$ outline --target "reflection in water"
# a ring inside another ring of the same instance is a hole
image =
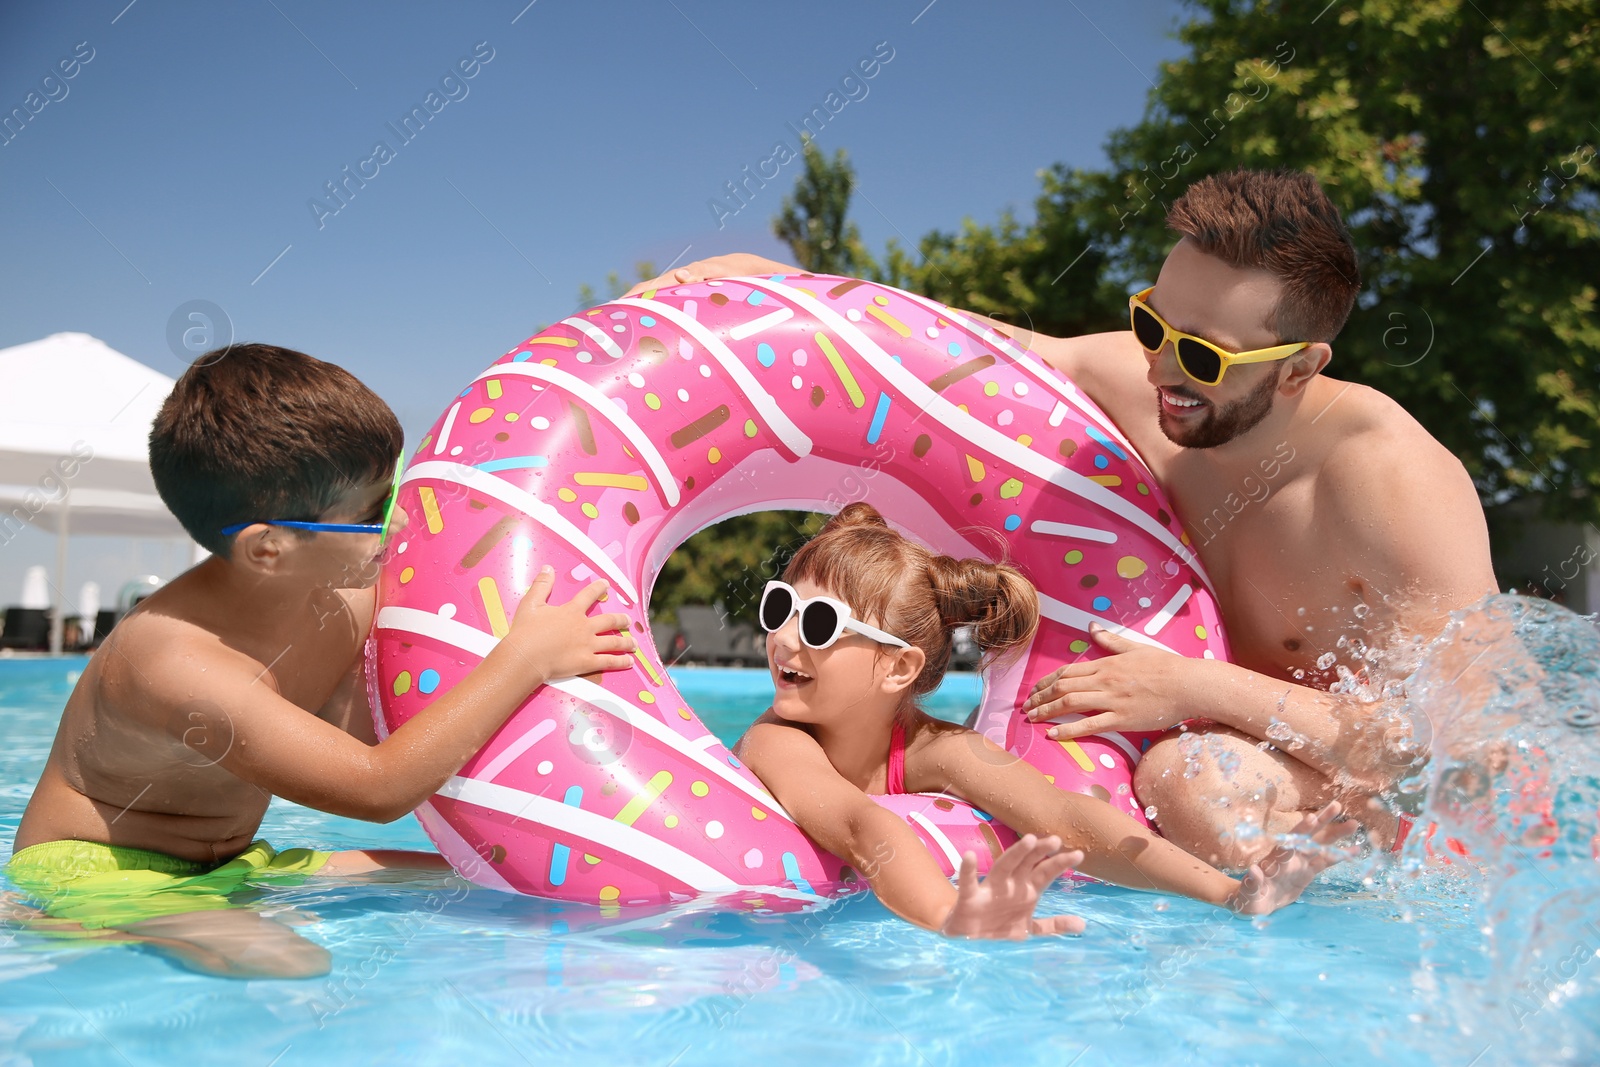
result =
[[[1490,964],[1487,979],[1449,978],[1438,988],[1435,1007],[1467,1035],[1490,1050],[1483,1062],[1593,1063],[1600,1052],[1600,724],[1600,632],[1591,621],[1546,601],[1497,595],[1455,616],[1407,684],[1412,726],[1432,737],[1431,753],[1408,786],[1424,797],[1417,832],[1405,850],[1410,869],[1443,862],[1481,874],[1482,928]]]

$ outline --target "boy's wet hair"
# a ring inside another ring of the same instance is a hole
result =
[[[213,553],[227,559],[232,541],[220,530],[237,523],[274,519],[316,521],[352,486],[366,485],[389,474],[404,443],[397,417],[384,402],[345,369],[292,350],[261,344],[234,344],[200,357],[178,380],[153,423],[149,440],[149,462],[159,496],[195,541]]]
[[[974,642],[984,650],[985,667],[998,658],[1026,647],[1037,630],[1039,616],[1037,591],[1015,566],[975,558],[961,559],[936,554],[894,531],[872,505],[860,502],[850,504],[828,521],[817,535],[798,550],[783,573],[785,582],[811,581],[846,602],[858,617],[924,650],[926,664],[911,689],[912,700],[936,690],[949,666],[953,628],[972,625]]]

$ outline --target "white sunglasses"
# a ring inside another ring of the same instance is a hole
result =
[[[779,631],[796,612],[800,615],[799,634],[802,642],[813,649],[824,649],[836,642],[845,629],[849,629],[877,642],[901,648],[911,647],[907,642],[854,618],[850,606],[841,601],[823,596],[802,599],[792,587],[783,582],[774,580],[766,584],[758,613],[762,627],[769,633]]]

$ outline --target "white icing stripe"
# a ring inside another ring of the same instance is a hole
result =
[[[1119,748],[1129,759],[1132,764],[1138,764],[1141,754],[1121,732],[1108,731],[1101,733],[1091,734],[1075,739],[1080,740],[1090,737],[1110,743]],[[1042,723],[1074,723],[1090,716],[1077,713],[1068,712],[1053,718],[1037,720]]]
[[[1153,636],[1161,631],[1187,602],[1193,593],[1193,587],[1186,583],[1145,625],[1144,632],[1149,635]]]
[[[785,820],[792,822],[792,818],[770,794],[734,772],[723,762],[707,752],[706,748],[717,742],[713,734],[709,743],[704,738],[688,741],[652,716],[595,683],[579,678],[552,680],[549,685],[585,703],[607,712],[672,749],[744,793]],[[411,608],[388,606],[379,611],[376,621],[377,628],[406,632],[428,637],[482,658],[486,657],[499,641],[491,634],[433,613]]]
[[[621,411],[611,399],[581,379],[567,372],[538,363],[528,362],[497,364],[480,374],[474,381],[514,375],[540,379],[580,398],[620,432],[626,438],[655,477],[669,507],[677,506],[680,498],[679,488],[660,452],[638,424]]]
[[[458,831],[429,800],[422,803],[414,812],[419,822],[438,845],[440,853],[452,862],[452,866],[459,864],[472,872],[470,876],[462,874],[475,884],[509,893],[518,892],[491,864],[486,862],[465,840]]]
[[[443,481],[463,486],[499,500],[515,510],[523,513],[586,557],[591,565],[610,579],[613,589],[629,603],[639,603],[640,598],[632,582],[602,548],[552,507],[530,494],[493,474],[455,462],[431,461],[412,465],[405,473],[402,484],[424,479]]]
[[[453,425],[461,405],[459,399],[450,408],[440,432],[439,436],[434,445],[433,451],[435,455],[441,454],[445,451]]]
[[[614,359],[621,359],[624,355],[623,350],[602,330],[588,320],[578,317],[571,317],[560,321],[562,325],[567,325],[581,332]]]
[[[1111,620],[1090,613],[1042,593],[1038,594],[1040,615],[1086,633],[1091,623],[1095,623],[1116,634],[1130,640],[1171,653],[1177,654],[1173,649],[1150,636]]]
[[[1004,336],[977,321],[968,319],[958,311],[940,306],[917,294],[899,290],[894,290],[933,313],[980,336],[992,346],[1000,350],[1040,382],[1075,406],[1098,426],[1109,431],[1133,456],[1138,454],[1114,423],[1072,384],[1063,380],[1030,357],[1025,350],[1020,348]]]
[[[1050,536],[1069,537],[1107,544],[1115,543],[1119,536],[1113,531],[1103,530],[1082,526],[1045,520],[1036,520],[1029,525],[1032,532]]]
[[[688,741],[653,716],[599,685],[582,678],[567,678],[553,681],[547,684],[611,714],[683,755],[744,793],[752,799],[787,821],[793,822],[792,818],[767,791],[733,772],[731,768],[694,742]]]
[[[788,286],[762,277],[747,277],[736,279],[742,284],[774,294],[803,308],[841,337],[912,405],[965,438],[969,443],[1017,469],[1028,472],[1114,514],[1149,533],[1192,566],[1199,567],[1196,555],[1165,527],[1136,506],[1080,473],[1066,468],[1024,446],[956,407],[895,361],[857,327],[825,305]]]
[[[924,830],[944,855],[953,873],[960,871],[961,857],[948,837],[924,815],[917,811],[908,811],[905,815]]]
[[[980,323],[968,319],[953,309],[942,307],[917,294],[882,286],[897,292],[935,314],[978,334],[1053,391],[1064,398],[1091,420],[1093,424],[1117,440],[1131,456],[1139,457],[1138,451],[1110,418],[1070,382],[1035,361],[1008,340]],[[1181,541],[1174,547],[1169,537],[1163,537],[1164,541],[1189,563],[1208,589],[1215,593],[1215,587],[1197,554],[1183,547]],[[1052,428],[1060,426],[1066,412],[1065,406],[1058,402],[1048,419]]]
[[[749,887],[731,880],[728,876],[691,855],[633,827],[571,805],[496,784],[454,776],[439,789],[438,795],[533,822],[550,830],[604,847],[650,866],[701,893],[734,890],[757,890],[765,894],[803,901],[820,901],[825,899],[815,894],[774,886]]]
[[[740,340],[771,328],[793,317],[794,313],[792,309],[786,308],[781,308],[774,312],[735,326],[729,329],[729,336],[735,340]]]
[[[400,631],[431,638],[484,659],[500,641],[491,634],[434,613],[406,607],[386,606],[379,611],[374,624],[376,628]]]
[[[485,781],[492,781],[536,743],[554,731],[556,725],[553,719],[545,719],[538,723],[506,747],[499,755],[479,772],[478,777]]]
[[[810,455],[813,441],[789,417],[744,365],[721,340],[696,320],[685,315],[672,306],[656,301],[621,298],[610,303],[634,307],[669,320],[692,337],[720,363],[771,430],[796,458]]]

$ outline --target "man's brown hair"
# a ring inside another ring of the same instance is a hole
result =
[[[153,423],[149,441],[149,465],[160,497],[196,542],[225,559],[232,542],[219,531],[236,523],[275,519],[316,521],[348,488],[369,483],[390,472],[403,445],[403,432],[394,414],[384,402],[344,369],[295,351],[262,344],[235,344],[200,357],[178,380]]]
[[[1339,213],[1313,175],[1292,170],[1258,171],[1242,169],[1197,180],[1172,204],[1167,217],[1168,228],[1193,241],[1201,251],[1235,267],[1264,269],[1279,280],[1283,289],[1276,307],[1269,312],[1264,324],[1283,342],[1331,342],[1343,327],[1353,307],[1360,280],[1354,245]]]

